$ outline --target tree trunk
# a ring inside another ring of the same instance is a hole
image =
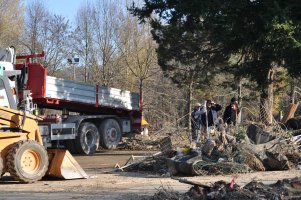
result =
[[[140,82],[139,87],[140,103],[140,110],[142,117],[143,115],[143,81],[141,78]]]
[[[290,88],[291,92],[290,90],[291,103],[293,103],[294,105],[295,101],[295,86],[296,88],[295,84],[295,80],[293,77],[290,83]]]
[[[192,100],[193,85],[193,81],[192,80],[189,84],[188,89],[188,102],[187,109],[189,114],[188,115],[187,120],[188,118],[188,122],[187,124],[189,129],[191,126],[191,117],[190,113],[192,112],[192,104],[191,106]]]
[[[272,69],[269,70],[268,79],[268,110],[269,108],[268,113],[268,123],[271,124],[273,123],[273,115],[274,99],[273,91],[274,89],[274,70]]]
[[[241,108],[242,102],[242,98],[241,89],[242,85],[241,83],[241,79],[240,77],[237,81],[237,87],[238,99],[238,103],[240,110],[240,112],[239,112],[237,117],[236,124],[240,124],[241,122],[242,112]]]
[[[268,73],[267,82],[268,80],[267,91],[268,92],[263,91],[261,95],[260,104],[260,118],[263,123],[267,125],[271,125],[273,122],[273,95],[274,77],[274,70],[272,69],[270,69]]]

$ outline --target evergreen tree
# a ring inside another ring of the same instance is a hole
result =
[[[174,53],[179,52],[176,56],[181,62],[190,65],[199,57],[203,62],[205,57],[218,58],[221,56],[227,60],[236,57],[236,62],[231,65],[227,70],[235,69],[236,75],[249,77],[256,81],[261,92],[261,101],[265,108],[262,113],[265,117],[265,123],[271,123],[272,119],[274,71],[276,67],[283,67],[287,69],[289,74],[294,77],[298,77],[301,72],[301,2],[292,0],[285,1],[279,0],[204,0],[200,1],[196,0],[144,0],[144,7],[137,7],[134,5],[129,9],[134,15],[138,16],[142,22],[147,20],[151,23],[153,30],[153,36],[159,45],[158,51],[158,55],[161,60],[160,65],[165,69],[165,63],[171,60],[166,51]],[[196,71],[204,65],[195,65]],[[171,70],[176,70],[177,66],[174,64]],[[216,72],[220,65],[214,65]],[[189,54],[187,50],[187,45],[191,48]],[[204,49],[204,43],[208,45]],[[203,47],[201,50],[196,47]],[[208,51],[211,53],[204,55]]]

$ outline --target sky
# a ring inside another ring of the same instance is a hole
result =
[[[55,14],[61,15],[63,16],[71,22],[74,22],[77,11],[80,6],[86,3],[86,1],[94,1],[92,0],[42,0],[42,1],[48,9],[51,12]],[[31,2],[34,0],[25,0],[26,4],[29,2]]]
[[[77,11],[80,6],[86,3],[86,0],[43,0],[45,4],[48,8],[50,12],[61,15],[65,17],[71,21],[73,21],[75,17]]]
[[[69,22],[74,23],[75,21],[76,14],[78,10],[81,6],[86,4],[89,2],[94,2],[97,0],[39,0],[43,2],[46,7],[51,13],[61,15],[65,17],[65,18],[69,20]],[[124,1],[124,3],[130,3],[134,1],[136,4],[141,0],[123,0],[120,2]],[[30,3],[31,2],[36,1],[34,0],[24,0],[25,4],[26,5]],[[105,1],[107,0],[102,0]]]

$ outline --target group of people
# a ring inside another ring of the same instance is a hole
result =
[[[196,104],[191,114],[192,137],[191,139],[195,141],[200,139],[201,133],[206,134],[208,134],[208,128],[213,127],[218,123],[218,113],[221,109],[222,111],[222,105],[218,104],[211,100],[206,100],[203,105],[199,103]],[[223,116],[223,122],[229,125],[231,124],[236,125],[237,117],[240,111],[237,100],[234,96],[231,100],[230,104],[226,106]],[[209,135],[205,135],[206,138]]]

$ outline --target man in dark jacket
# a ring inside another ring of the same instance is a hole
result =
[[[202,114],[201,118],[203,126],[207,126],[210,127],[215,125],[217,121],[218,117],[218,110],[219,112],[222,108],[222,106],[218,104],[217,104],[211,100],[207,100],[206,103],[206,113]],[[207,123],[206,121],[208,120],[208,124],[205,123]],[[207,117],[206,115],[207,112]]]
[[[237,117],[240,111],[240,109],[239,109],[237,100],[234,96],[231,100],[230,104],[226,107],[224,113],[223,118],[225,124],[226,122],[229,126],[232,122],[233,125],[236,125],[237,119]]]

